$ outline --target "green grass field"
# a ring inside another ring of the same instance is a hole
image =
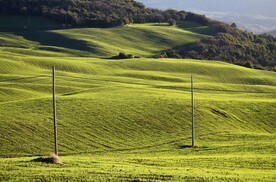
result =
[[[205,34],[200,34],[199,34],[197,29],[202,29],[204,33],[213,32],[211,28],[194,25],[193,30],[188,30],[181,28],[168,26],[167,24],[150,23],[148,24],[132,24],[124,27],[110,28],[87,28],[77,29],[55,30],[18,31],[13,33],[0,32],[0,40],[1,50],[9,54],[17,54],[33,56],[53,56],[57,57],[64,56],[98,57],[105,58],[111,57],[116,55],[120,52],[124,52],[138,56],[147,57],[151,57],[170,48],[193,42],[197,40]],[[182,26],[192,24],[188,22],[189,23],[181,23]]]
[[[185,26],[173,27],[150,24],[145,24],[109,29],[79,29],[8,33],[3,31],[0,36],[0,94],[0,123],[0,181],[7,181],[276,181],[276,175],[276,122],[276,74],[272,72],[250,69],[216,61],[203,61],[183,59],[152,59],[150,56],[180,44],[192,42],[205,35],[187,30]],[[51,66],[56,66],[57,117],[58,127],[59,155],[65,165],[58,165],[35,162],[33,160],[40,156],[46,156],[53,151],[53,134],[51,92]],[[195,90],[196,147],[191,149],[191,128],[190,75],[194,76]],[[116,55],[120,51],[142,56],[140,59],[120,60],[104,59]]]

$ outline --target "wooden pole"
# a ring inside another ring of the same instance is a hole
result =
[[[56,105],[55,90],[55,68],[53,65],[52,70],[52,85],[53,101],[53,114],[54,130],[54,146],[55,154],[58,155],[58,151],[57,138],[57,131],[56,116]]]
[[[191,74],[191,97],[192,113],[192,147],[195,147],[195,132],[194,128],[195,130],[194,115],[194,86],[193,81],[193,77]]]

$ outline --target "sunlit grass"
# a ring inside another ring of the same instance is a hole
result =
[[[116,28],[108,28],[104,29],[100,28],[85,28],[61,30],[35,31],[27,31],[15,32],[15,34],[7,33],[0,33],[0,45],[5,47],[0,49],[8,53],[15,53],[23,55],[38,56],[53,56],[57,57],[64,56],[76,56],[111,57],[116,55],[120,52],[124,52],[128,54],[133,54],[137,56],[147,57],[155,55],[170,48],[197,41],[197,40],[204,35],[191,31],[176,27],[165,26],[162,24],[135,24]]]
[[[78,29],[53,31],[59,34],[98,45],[96,52],[90,54],[88,50],[78,50],[58,47],[69,52],[57,52],[49,49],[41,51],[41,45],[34,43],[34,48],[19,48],[1,47],[0,52],[0,120],[1,124],[0,133],[0,180],[5,181],[109,181],[159,181],[163,180],[182,181],[275,181],[275,152],[276,74],[272,72],[250,69],[216,61],[209,61],[143,58],[127,60],[117,60],[75,56],[84,53],[90,56],[110,56],[120,51],[147,56],[181,43],[184,39],[188,42],[198,36],[197,34],[173,27],[145,24],[112,29]],[[59,153],[64,164],[63,166],[32,162],[36,156],[47,155],[53,151],[52,101],[51,72],[52,65],[56,67],[57,116],[58,130]],[[191,108],[190,75],[194,77],[195,95],[196,148],[190,148],[191,141]],[[144,38],[150,31],[161,39]],[[133,43],[143,38],[145,42]],[[133,42],[125,41],[133,36]],[[110,42],[118,42],[121,48]],[[104,39],[101,34],[113,39]],[[160,41],[166,37],[168,42]]]

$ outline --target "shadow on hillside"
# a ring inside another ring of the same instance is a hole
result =
[[[207,26],[201,25],[201,24],[189,21],[181,21],[183,22],[178,22],[176,26],[179,28],[187,30],[194,33],[205,35],[215,35],[217,32],[218,31],[213,28]]]
[[[37,42],[44,46],[53,46],[70,49],[81,51],[88,51],[92,53],[96,53],[96,50],[97,46],[89,44],[85,41],[74,39],[68,37],[54,32],[46,31],[33,31],[27,32],[29,31],[22,31],[20,32],[15,32],[15,34],[23,37],[24,39],[32,41]]]
[[[155,23],[157,24],[153,24],[152,26],[161,27],[169,27],[171,26],[167,23]]]
[[[146,37],[144,38],[150,41],[148,42],[153,42],[158,45],[159,44],[173,44],[174,42],[175,41],[171,40],[167,37],[161,34],[159,34],[153,31],[147,30],[142,30],[141,28],[140,33],[143,37]]]

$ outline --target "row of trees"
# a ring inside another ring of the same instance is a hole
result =
[[[132,23],[161,22],[170,22],[172,25],[176,21],[184,20],[197,22],[204,25],[218,24],[216,26],[221,26],[221,23],[215,23],[209,19],[202,15],[195,14],[190,12],[171,10],[172,9],[163,11],[156,9],[147,8],[141,3],[131,0],[0,0],[0,15],[33,15],[44,16],[53,20],[60,22],[60,23],[77,27],[83,26],[92,27],[106,27],[122,25]]]
[[[235,64],[241,65],[252,68],[264,69],[276,71],[276,37],[269,35],[264,34],[260,35],[255,35],[255,34],[240,30],[239,31],[233,23],[232,26],[227,30],[229,31],[225,33],[219,32],[216,36],[210,37],[205,37],[200,40],[199,41],[189,45],[179,47],[165,52],[157,56],[158,57],[183,58],[188,58],[208,60],[217,60],[224,61]]]
[[[218,29],[222,32],[227,32],[229,28],[226,24],[208,19],[203,15],[182,11],[178,11],[170,9],[164,11],[156,9],[147,8],[141,3],[137,2],[134,0],[0,0],[0,15],[32,15],[45,16],[51,19],[65,24],[69,24],[73,26],[86,26],[90,27],[99,26],[114,26],[132,23],[161,22],[169,22],[173,24],[177,21],[183,21],[183,20],[196,22],[200,24],[214,27]]]
[[[0,13],[3,15],[40,15],[45,16],[51,19],[65,24],[69,24],[75,26],[101,27],[122,25],[130,23],[161,22],[165,22],[171,19],[179,20],[181,19],[185,19],[187,12],[178,12],[173,10],[161,11],[161,10],[145,8],[144,4],[131,0],[0,0]]]

